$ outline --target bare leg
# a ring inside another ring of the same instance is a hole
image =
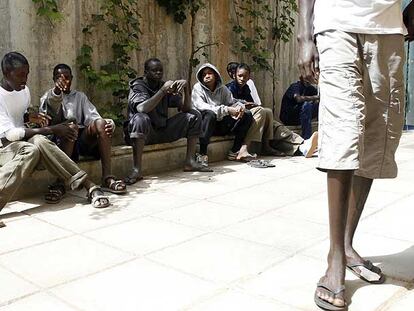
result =
[[[142,138],[131,138],[131,140],[133,151],[133,167],[131,173],[124,179],[125,183],[130,185],[135,183],[143,178],[142,175],[142,158],[145,142],[146,141]]]
[[[346,229],[345,234],[345,251],[347,262],[356,263],[363,263],[364,259],[355,251],[352,245],[353,243],[353,238],[361,216],[363,210],[370,191],[373,180],[366,178],[354,175],[353,180],[351,193],[350,195],[348,212]]]
[[[329,170],[327,174],[328,194],[329,215],[330,237],[330,249],[328,257],[328,267],[324,277],[321,278],[320,282],[335,290],[344,284],[346,261],[345,257],[344,242],[345,230],[347,219],[349,200],[351,189],[354,170]],[[321,288],[317,288],[316,294],[321,298],[339,307],[344,306],[344,292],[335,295]]]

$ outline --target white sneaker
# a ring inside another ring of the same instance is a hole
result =
[[[309,158],[313,156],[316,151],[317,153],[318,141],[318,132],[314,132],[311,137],[303,142],[302,145],[299,146],[299,149],[306,158]]]

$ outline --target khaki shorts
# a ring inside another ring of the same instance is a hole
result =
[[[404,119],[404,82],[403,75],[404,53],[404,40],[402,35],[394,34],[384,34],[380,35],[348,33],[340,31],[327,31],[317,35],[316,39],[320,58],[320,78],[319,82],[320,92],[319,127],[319,168],[323,170],[357,170],[354,174],[368,178],[392,178],[397,176],[397,167],[394,156],[401,136]]]

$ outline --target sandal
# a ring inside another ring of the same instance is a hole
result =
[[[60,183],[56,183],[48,186],[48,191],[45,195],[44,198],[46,203],[51,204],[55,204],[60,203],[66,192],[64,184]]]
[[[93,207],[98,208],[105,208],[109,206],[110,206],[109,197],[104,194],[100,186],[95,185],[88,189],[87,195],[88,201]],[[103,203],[102,202],[102,201],[107,201]]]
[[[342,311],[347,310],[347,304],[344,300],[344,305],[342,306],[337,306],[331,303],[330,302],[319,297],[315,291],[314,297],[314,301],[316,305],[320,308],[324,310],[335,311]],[[333,290],[327,286],[319,282],[316,287],[322,288],[327,291],[331,293],[335,296],[339,294],[344,291],[345,291],[345,286],[343,285],[338,288],[339,289]]]
[[[116,180],[114,175],[107,175],[103,180],[103,184],[106,185],[102,187],[103,192],[104,191],[107,191],[116,194],[123,194],[127,193],[127,190],[125,182],[121,180]],[[109,184],[108,181],[108,180],[110,180]]]
[[[371,261],[367,260],[366,260],[362,263],[347,264],[347,269],[348,269],[355,275],[362,280],[371,284],[381,284],[385,282],[385,276],[382,272],[380,268],[374,265]]]

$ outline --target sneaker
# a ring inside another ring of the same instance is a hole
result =
[[[196,154],[196,161],[200,164],[205,167],[208,167],[208,156],[206,155]]]
[[[299,146],[299,149],[306,158],[308,158],[312,157],[317,150],[318,144],[318,132],[314,132],[311,137],[303,142],[302,145]]]

